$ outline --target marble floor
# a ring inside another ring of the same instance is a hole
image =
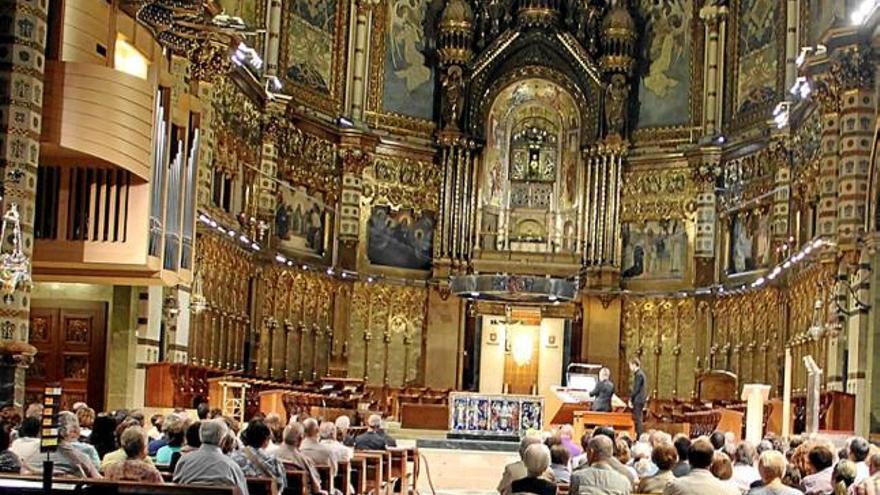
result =
[[[421,471],[417,486],[422,495],[432,495],[431,481],[435,492],[439,495],[483,495],[496,494],[495,489],[503,471],[505,465],[516,460],[518,456],[514,453],[420,448],[419,451],[422,456]],[[397,442],[402,446],[410,446],[415,444],[415,440],[408,439]]]

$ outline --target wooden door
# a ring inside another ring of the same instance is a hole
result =
[[[36,347],[38,352],[33,363],[27,372],[26,391],[28,402],[41,400],[43,388],[47,386],[63,386],[62,407],[69,407],[77,401],[84,401],[97,410],[102,410],[104,405],[104,385],[106,326],[106,304],[97,302],[33,300],[30,317],[30,343]]]

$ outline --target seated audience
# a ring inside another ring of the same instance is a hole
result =
[[[632,470],[628,469],[627,466],[620,462],[617,458],[613,456],[606,461],[614,470],[623,475],[628,479],[633,487],[634,487],[637,482]],[[604,436],[612,441],[612,452],[614,452],[615,440],[616,440],[614,430],[607,427],[598,427],[594,429],[592,436]],[[582,444],[586,441],[588,446],[590,439],[585,435],[582,439]]]
[[[83,478],[101,478],[96,466],[89,456],[75,446],[79,437],[79,426],[76,416],[67,410],[58,414],[56,418],[58,437],[58,445],[56,450],[48,455],[49,460],[53,461],[54,468],[53,472],[59,475],[70,475]],[[43,461],[47,456],[38,452],[24,461],[30,470],[36,473],[42,473]]]
[[[673,444],[677,452],[678,457],[678,461],[672,470],[675,477],[680,477],[684,476],[690,472],[690,465],[687,460],[690,447],[692,442],[686,435],[680,434],[674,438]]]
[[[307,489],[310,494],[315,494],[321,491],[320,476],[311,460],[302,454],[299,449],[304,435],[304,430],[302,424],[293,422],[285,428],[283,435],[283,444],[272,449],[270,453],[285,464],[295,469],[307,472],[311,481]]]
[[[734,487],[737,491],[741,491],[733,479],[733,466],[730,457],[726,454],[722,452],[716,452],[709,470],[715,478],[730,486]]]
[[[243,432],[244,438],[244,447],[232,453],[231,459],[239,465],[246,476],[257,477],[264,477],[273,479],[279,491],[283,491],[286,485],[286,472],[281,462],[273,455],[266,453],[265,449],[269,446],[271,432],[262,420],[257,419],[251,421]]]
[[[103,460],[107,454],[118,448],[116,431],[118,424],[115,416],[107,414],[100,414],[95,419],[89,441],[95,448],[99,457]]]
[[[530,445],[526,450],[523,459],[527,474],[527,476],[514,481],[511,486],[512,493],[528,493],[540,495],[555,495],[557,490],[556,483],[547,479],[542,477],[550,466],[551,460],[550,450],[544,445],[539,443]]]
[[[716,478],[709,470],[715,456],[715,445],[704,437],[695,440],[691,445],[688,452],[688,461],[691,469],[687,475],[674,479],[667,484],[663,492],[664,495],[739,495],[739,491],[735,487]]]
[[[647,443],[637,442],[632,447],[631,451],[632,461],[632,465],[635,470],[637,477],[640,479],[647,477],[654,476],[658,471],[657,466],[652,462],[651,455],[654,448],[665,443]],[[671,439],[664,444],[672,447]]]
[[[726,438],[725,434],[719,431],[715,431],[709,436],[709,440],[716,451],[721,451],[726,444]]]
[[[585,464],[571,473],[570,493],[582,495],[630,495],[632,491],[632,481],[615,469],[611,464],[613,458],[613,441],[604,434],[594,435],[588,441],[586,450],[587,460]]]
[[[631,462],[631,452],[627,437],[622,436],[615,441],[615,457],[626,470],[628,471],[630,479],[634,481],[634,486],[637,485],[639,476]]]
[[[135,418],[130,417],[123,420],[116,429],[115,435],[117,439],[116,443],[120,445],[120,448],[106,454],[103,459],[101,465],[101,470],[104,471],[111,465],[115,463],[124,461],[127,457],[127,455],[121,446],[122,440],[121,441],[122,436],[127,429],[131,427],[142,427],[141,423]],[[144,461],[150,464],[153,464],[152,458],[148,456]]]
[[[847,458],[856,464],[857,474],[855,482],[859,483],[870,476],[870,471],[866,461],[870,452],[870,445],[863,437],[854,437],[849,443]]]
[[[18,455],[10,449],[10,428],[5,421],[0,421],[0,473],[13,473],[17,474],[22,472],[22,464]]]
[[[870,455],[867,462],[869,469],[869,477],[856,485],[853,491],[857,495],[880,495],[880,453],[875,453]]]
[[[501,495],[507,495],[511,493],[511,486],[514,481],[525,478],[528,474],[524,461],[525,452],[531,445],[538,444],[542,442],[541,436],[531,435],[526,435],[521,439],[519,449],[520,460],[516,461],[505,466],[501,479],[496,489]]]
[[[551,462],[550,467],[557,483],[569,484],[570,480],[569,460],[571,455],[569,449],[562,443],[550,447],[550,456]]]
[[[833,453],[829,448],[823,445],[815,445],[809,452],[807,456],[807,476],[803,477],[801,484],[806,495],[827,495],[833,491],[832,479],[833,471]]]
[[[40,430],[40,419],[31,417],[25,417],[18,429],[18,437],[9,445],[9,450],[17,456],[19,460],[28,459],[39,454],[40,444],[39,432]]]
[[[857,475],[857,468],[855,463],[848,459],[842,459],[834,466],[832,475],[833,495],[848,495],[850,492],[850,488],[855,482]]]
[[[304,437],[300,445],[300,452],[307,457],[311,459],[316,466],[330,466],[333,477],[338,469],[338,463],[337,458],[332,449],[328,446],[320,442],[319,435],[319,422],[313,418],[308,418],[303,423],[304,433]]]
[[[368,419],[368,431],[358,436],[355,440],[354,446],[356,450],[384,450],[388,447],[396,447],[396,441],[382,430],[382,420],[380,416],[376,415],[371,415]]]
[[[195,421],[188,425],[185,434],[185,444],[180,451],[182,455],[198,450],[201,445],[201,441],[199,435],[200,421]]]
[[[355,437],[349,433],[351,419],[347,416],[343,415],[338,417],[337,417],[334,423],[337,429],[338,440],[344,445],[348,447],[354,447]]]
[[[248,489],[244,473],[237,463],[222,453],[220,446],[221,440],[228,435],[229,431],[225,421],[221,419],[201,421],[200,430],[201,445],[199,450],[182,457],[177,464],[174,472],[173,481],[180,484],[219,486],[236,486],[240,491],[241,495],[248,495]]]
[[[781,452],[774,450],[766,450],[760,454],[758,462],[758,470],[761,482],[761,486],[751,489],[747,495],[803,495],[801,491],[784,484],[782,479],[786,471],[786,467],[787,463],[785,457]]]
[[[162,433],[161,437],[150,442],[148,448],[148,452],[151,457],[156,457],[160,448],[167,446],[170,442],[170,432],[172,431],[176,432],[180,430],[180,423],[184,420],[181,416],[175,413],[171,413],[162,420],[161,427]],[[170,459],[170,453],[166,456]]]
[[[148,437],[150,441],[156,440],[162,437],[162,423],[164,419],[164,414],[155,414],[150,417],[150,421],[151,427],[148,431]]]
[[[746,441],[741,441],[736,447],[734,455],[733,479],[738,489],[742,492],[747,492],[754,483],[762,478],[754,466],[756,455],[755,450],[750,442]]]
[[[346,446],[337,440],[337,434],[336,425],[332,422],[326,421],[320,424],[319,434],[321,444],[326,445],[332,452],[337,462],[350,462],[352,454],[352,449]]]
[[[87,406],[81,408],[76,411],[76,415],[80,425],[80,441],[84,442],[88,442],[91,434],[95,419],[96,419],[95,410]]]
[[[65,422],[71,426],[67,429],[69,437],[69,445],[87,457],[96,469],[100,466],[101,461],[96,449],[93,445],[80,441],[81,435],[81,430],[77,416],[73,413],[69,411],[62,411],[57,414],[65,417]]]
[[[270,443],[270,447],[280,445],[283,441],[283,437],[284,425],[279,414],[275,413],[269,413],[264,419],[264,423],[269,429],[271,433]]]
[[[164,483],[161,474],[152,464],[144,460],[147,456],[147,439],[146,432],[139,426],[131,426],[122,433],[121,440],[121,447],[127,456],[125,460],[111,464],[104,470],[105,478],[113,480],[143,482],[146,483]]]
[[[181,451],[184,441],[187,424],[185,418],[175,414],[171,414],[162,422],[162,430],[168,442],[156,451],[156,464],[166,466],[170,465],[173,454]]]
[[[639,484],[639,493],[649,494],[652,493],[662,493],[666,485],[676,477],[672,470],[677,464],[678,456],[676,448],[670,444],[659,444],[653,448],[651,455],[651,459],[656,466],[658,470],[656,474],[648,477],[642,478]]]
[[[566,424],[559,429],[559,436],[563,446],[569,451],[571,459],[577,457],[583,454],[583,449],[573,440],[574,434],[573,426]]]

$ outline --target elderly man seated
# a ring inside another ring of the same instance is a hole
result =
[[[100,478],[96,465],[89,456],[77,447],[80,429],[77,417],[72,413],[66,411],[58,414],[57,418],[59,443],[57,450],[49,454],[49,458],[54,464],[54,473],[61,475],[71,475],[86,478]],[[27,459],[23,462],[35,473],[41,473],[45,455],[38,452]]]
[[[300,452],[307,457],[311,459],[314,464],[318,466],[330,466],[333,477],[338,469],[338,460],[332,449],[328,446],[320,442],[319,435],[319,423],[314,418],[310,418],[303,421],[304,434],[305,436],[300,445]]]
[[[218,486],[236,486],[240,491],[241,495],[249,495],[245,476],[241,468],[231,459],[224,455],[220,447],[221,443],[229,434],[228,425],[221,419],[201,421],[199,433],[201,445],[198,450],[182,457],[177,464],[174,472],[173,481],[179,484],[184,484]]]
[[[688,459],[691,469],[689,473],[668,483],[663,491],[663,495],[740,495],[740,491],[732,484],[724,482],[715,477],[709,469],[715,456],[715,447],[707,438],[699,438],[691,444],[688,454]]]
[[[514,481],[527,477],[528,473],[524,460],[527,449],[531,446],[537,444],[541,444],[542,440],[540,436],[532,435],[527,435],[521,439],[519,450],[520,460],[509,464],[505,468],[501,479],[496,490],[502,495],[508,495],[512,493],[511,486]]]
[[[315,494],[321,491],[321,483],[319,474],[311,460],[307,457],[299,450],[304,434],[304,430],[302,424],[298,423],[291,423],[284,430],[281,444],[271,449],[271,453],[279,460],[295,469],[307,472],[311,481],[307,489],[309,494]]]
[[[380,416],[374,414],[368,417],[368,431],[358,436],[355,440],[355,450],[384,450],[388,447],[396,447],[396,441],[385,433],[382,428],[382,420]]]
[[[352,449],[346,446],[341,442],[337,440],[337,430],[336,425],[332,422],[326,421],[320,424],[319,434],[321,444],[326,445],[331,451],[336,459],[337,462],[350,462],[352,454]]]
[[[581,495],[630,495],[632,491],[632,483],[629,478],[617,471],[611,464],[613,457],[613,441],[605,435],[596,435],[588,440],[586,452],[587,458],[586,466],[572,472],[570,487],[570,493]]]
[[[543,477],[543,474],[549,469],[551,458],[549,449],[544,445],[539,443],[530,445],[526,450],[523,458],[523,462],[527,472],[527,476],[513,482],[510,490],[514,493],[529,493],[539,495],[555,495],[557,491],[556,483]]]

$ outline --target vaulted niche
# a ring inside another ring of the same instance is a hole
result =
[[[486,144],[483,154],[480,185],[479,248],[483,252],[577,253],[578,172],[580,168],[580,113],[571,94],[554,82],[546,79],[529,78],[514,82],[499,92],[493,102],[486,123]]]

